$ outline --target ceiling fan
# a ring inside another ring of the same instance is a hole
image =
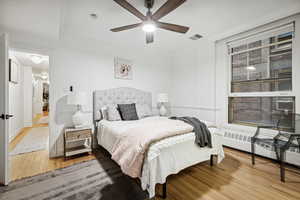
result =
[[[146,34],[146,43],[148,44],[153,42],[154,40],[154,31],[158,28],[164,29],[170,31],[181,33],[186,33],[189,29],[189,27],[173,24],[161,22],[159,20],[177,8],[185,2],[187,0],[169,0],[153,14],[151,10],[152,9],[154,4],[154,0],[145,0],[145,6],[148,10],[145,17],[145,15],[144,15],[134,7],[126,0],[114,0],[115,2],[134,15],[143,21],[140,23],[129,25],[111,29],[112,32],[118,32],[136,28],[141,26],[143,30]]]

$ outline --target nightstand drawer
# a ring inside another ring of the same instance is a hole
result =
[[[72,131],[66,133],[66,139],[69,140],[79,139],[90,138],[92,133],[91,130],[92,129],[88,129],[84,130]]]

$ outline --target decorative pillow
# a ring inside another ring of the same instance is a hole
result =
[[[147,104],[136,104],[136,108],[137,112],[139,118],[143,118],[148,117],[152,115],[152,112],[149,105]]]
[[[108,106],[107,113],[107,117],[109,121],[120,121],[121,119],[121,117],[119,111],[117,110],[117,106],[111,105],[112,106]]]
[[[102,118],[101,110],[100,110],[96,112],[95,115],[95,119],[96,121],[100,121]]]
[[[136,111],[136,107],[134,103],[132,104],[118,104],[118,109],[120,113],[122,120],[127,121],[134,120],[138,120],[137,112]]]
[[[102,119],[107,120],[108,120],[108,107],[104,106],[105,107],[101,107],[100,111]]]

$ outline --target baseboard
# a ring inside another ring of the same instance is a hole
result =
[[[9,137],[9,143],[14,140],[17,136],[23,132],[24,128],[24,127],[20,128],[18,130],[14,131],[15,134],[11,137]]]
[[[10,144],[12,140],[13,141],[17,135],[13,135],[15,136],[10,137],[12,136],[9,137],[9,142]]]
[[[24,122],[24,127],[32,127],[33,123],[31,122]]]

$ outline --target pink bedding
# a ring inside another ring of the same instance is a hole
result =
[[[190,125],[178,120],[171,120],[167,118],[160,118],[150,118],[146,120],[141,120],[137,121],[137,125],[129,129],[124,130],[124,132],[118,136],[114,145],[112,149],[112,159],[118,163],[124,173],[134,178],[142,176],[141,174],[144,158],[148,149],[151,144],[166,138],[187,133],[192,132],[194,128]]]

